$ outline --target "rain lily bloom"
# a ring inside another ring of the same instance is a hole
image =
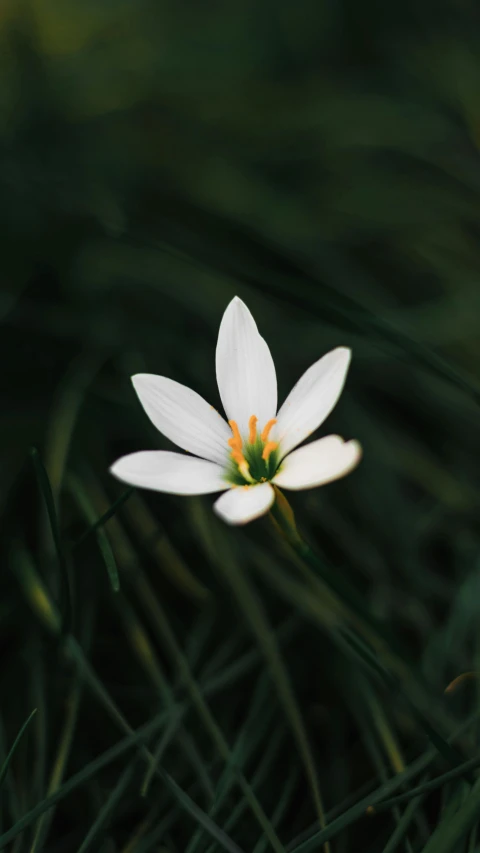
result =
[[[148,374],[138,374],[131,379],[142,405],[156,428],[189,455],[166,451],[140,451],[120,458],[110,470],[116,478],[131,485],[179,495],[197,495],[224,491],[214,504],[214,511],[229,524],[244,524],[267,512],[275,500],[274,484],[282,489],[299,490],[323,485],[349,473],[360,462],[361,448],[357,441],[344,441],[340,436],[330,435],[295,449],[322,424],[334,407],[343,388],[351,356],[349,348],[338,347],[314,363],[302,376],[277,413],[277,386],[275,368],[270,351],[246,305],[236,296],[228,306],[221,321],[216,352],[216,373],[219,391],[228,422],[196,392],[169,378]]]

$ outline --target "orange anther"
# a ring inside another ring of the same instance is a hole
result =
[[[262,458],[263,460],[268,461],[270,454],[278,447],[278,443],[273,441],[268,441],[270,442],[267,442],[263,450],[262,454]]]
[[[269,434],[272,428],[277,421],[276,418],[272,418],[274,419],[269,420],[265,426],[261,434],[261,438],[262,442],[267,442]]]
[[[231,455],[233,459],[236,463],[239,466],[245,462],[246,461],[242,453],[238,448],[234,448],[232,451]]]
[[[256,437],[256,430],[258,418],[254,415],[252,415],[249,420],[249,443],[254,444]]]
[[[228,422],[231,428],[233,433],[233,437],[228,442],[230,446],[235,447],[242,448],[242,440],[239,429],[237,423],[233,419]]]

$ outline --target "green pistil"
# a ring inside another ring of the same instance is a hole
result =
[[[257,435],[256,441],[253,443],[244,442],[242,449],[243,454],[249,466],[249,472],[255,483],[260,483],[271,480],[277,471],[280,463],[280,455],[278,449],[273,450],[270,454],[268,460],[262,459],[262,455],[265,445]],[[234,460],[230,458],[229,465],[227,470],[226,479],[233,485],[239,486],[252,485],[243,476]]]

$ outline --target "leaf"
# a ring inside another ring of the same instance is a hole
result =
[[[0,770],[0,791],[3,786],[11,761],[16,750],[27,728],[37,711],[37,709],[34,709],[24,723],[21,728],[15,740],[6,757]]]

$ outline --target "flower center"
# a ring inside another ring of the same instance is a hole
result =
[[[249,420],[249,430],[248,439],[243,440],[236,421],[230,419],[229,423],[233,434],[228,443],[231,449],[231,455],[232,464],[228,473],[229,480],[236,485],[244,485],[267,481],[272,478],[278,467],[278,443],[269,439],[270,432],[276,421],[275,417],[268,421],[259,435],[257,431],[258,418],[253,414]]]

